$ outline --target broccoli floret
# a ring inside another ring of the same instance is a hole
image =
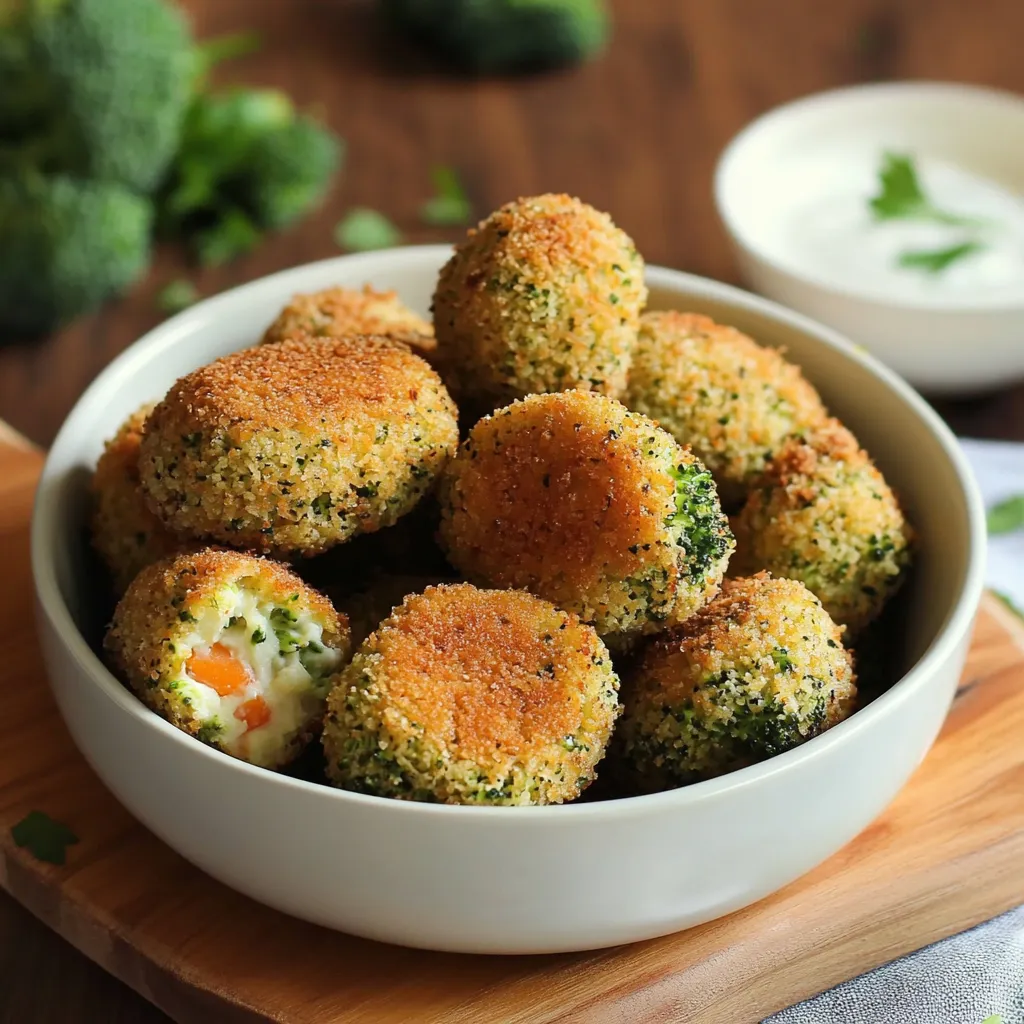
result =
[[[282,228],[292,223],[323,200],[341,158],[342,149],[338,140],[320,125],[306,117],[299,117],[282,129],[259,138],[253,146],[247,177],[247,198],[257,220],[269,228]]]
[[[341,158],[341,141],[321,125],[297,113],[287,96],[273,90],[238,90],[221,94],[200,94],[194,98],[185,120],[181,144],[159,204],[161,234],[187,239],[201,262],[208,265],[225,262],[255,247],[265,229],[283,227],[299,218],[322,200]]]
[[[382,9],[392,23],[407,34],[436,47],[450,61],[465,70],[478,73],[500,73],[562,66],[588,59],[601,50],[607,40],[609,21],[605,3],[600,0],[381,0]]]
[[[75,314],[94,306],[109,294],[124,289],[141,275],[148,263],[152,210],[149,202],[116,184],[78,181],[61,175],[50,178],[35,175],[0,180],[0,334],[27,335],[43,332]]]
[[[121,184],[141,192],[149,192],[159,183],[177,147],[181,120],[190,95],[196,60],[186,23],[177,8],[165,0],[37,0],[27,5],[3,33],[2,63],[5,83],[0,92],[0,129],[3,147],[23,163],[48,171]]]

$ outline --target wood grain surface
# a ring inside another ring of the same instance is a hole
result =
[[[1024,746],[1024,624],[991,598],[981,612],[964,681],[936,747],[891,807],[857,839],[814,872],[761,903],[716,922],[662,939],[599,952],[543,957],[475,957],[423,953],[360,940],[295,921],[232,892],[189,865],[133,820],[93,775],[72,744],[46,685],[34,631],[24,616],[28,579],[28,513],[42,455],[28,447],[0,443],[0,557],[7,573],[0,595],[4,684],[0,691],[0,884],[46,925],[178,1021],[285,1021],[297,1024],[552,1024],[556,1022],[756,1022],[768,1013],[895,957],[980,922],[1024,900]],[[98,1003],[81,995],[97,983],[63,952],[5,991],[7,1021],[157,1020],[127,997],[103,992]],[[71,827],[80,838],[63,867],[45,865],[14,845],[9,829],[31,810],[40,810]],[[24,915],[8,912],[0,918],[4,979],[18,979],[18,960],[39,953],[38,930],[23,929]]]
[[[604,59],[578,70],[517,79],[472,82],[446,76],[426,55],[394,45],[375,25],[370,0],[184,0],[200,36],[251,27],[264,35],[264,50],[221,69],[221,81],[280,86],[304,105],[316,107],[348,142],[348,161],[324,210],[232,266],[193,275],[206,295],[274,270],[336,253],[331,228],[347,207],[365,204],[389,213],[416,242],[455,237],[417,227],[416,210],[429,192],[429,167],[438,161],[459,168],[480,214],[519,194],[558,190],[574,192],[615,216],[649,261],[734,281],[736,272],[711,201],[711,173],[721,148],[747,121],[780,102],[822,89],[876,79],[941,77],[1024,92],[1024,4],[1019,0],[838,0],[825,4],[799,0],[624,0],[612,3],[616,24],[613,44]],[[13,344],[0,351],[0,416],[45,446],[87,382],[117,353],[160,319],[154,300],[164,283],[191,271],[174,252],[161,252],[151,275],[123,298],[38,344]],[[941,410],[962,433],[1024,438],[1024,387],[978,402],[940,404]]]

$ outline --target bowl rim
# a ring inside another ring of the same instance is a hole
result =
[[[783,124],[831,107],[837,111],[870,101],[921,99],[938,100],[956,98],[995,108],[1000,107],[1024,120],[1024,97],[1010,91],[971,84],[921,79],[896,82],[868,83],[814,93],[773,107],[746,125],[730,139],[718,157],[713,174],[713,196],[719,218],[736,246],[746,251],[777,272],[827,295],[876,309],[909,314],[941,313],[978,315],[984,313],[1003,315],[1024,313],[1024,298],[1002,297],[991,299],[941,293],[933,298],[919,297],[896,298],[869,287],[843,286],[771,254],[745,228],[742,218],[736,216],[729,198],[728,178],[745,156],[744,150],[755,140],[775,130]]]
[[[79,671],[107,699],[142,728],[181,746],[182,755],[211,759],[210,771],[237,773],[308,796],[376,810],[383,814],[450,817],[466,822],[477,816],[495,822],[547,824],[605,818],[620,819],[677,811],[790,770],[810,758],[821,757],[909,699],[913,691],[927,685],[940,666],[953,655],[972,623],[982,593],[986,537],[983,502],[965,455],[947,425],[907,383],[864,350],[836,332],[782,306],[729,285],[668,268],[648,266],[646,275],[649,286],[680,290],[772,319],[780,326],[806,333],[867,369],[913,410],[939,444],[960,484],[968,518],[967,559],[951,609],[915,664],[886,691],[839,725],[791,750],[721,777],[662,792],[603,801],[509,808],[419,803],[355,793],[256,767],[196,741],[150,710],[114,676],[84,638],[60,592],[50,538],[57,536],[56,503],[49,499],[59,480],[57,463],[66,448],[74,448],[79,419],[85,418],[120,377],[131,377],[137,363],[168,347],[272,281],[283,285],[290,276],[299,281],[315,268],[339,267],[339,272],[399,261],[436,266],[452,251],[449,245],[405,246],[309,263],[251,281],[206,300],[153,328],[116,357],[84,391],[64,422],[48,453],[37,487],[31,522],[31,561],[37,616],[42,616]]]

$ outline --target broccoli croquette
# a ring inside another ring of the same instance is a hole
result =
[[[717,592],[734,542],[720,508],[714,482],[702,464],[647,418],[631,412],[615,400],[583,390],[527,397],[478,422],[444,475],[439,491],[442,514],[439,536],[452,564],[479,585],[526,589],[576,614],[609,638],[656,631],[688,617]]]
[[[292,761],[319,731],[332,678],[350,652],[348,625],[327,600],[279,563],[237,552],[206,549],[154,563],[141,571],[118,604],[105,644],[115,667],[140,698],[173,725],[228,754],[263,767],[278,768]]]
[[[403,341],[421,354],[431,352],[436,346],[432,325],[402,304],[395,291],[377,292],[367,285],[361,290],[333,288],[314,293],[295,295],[267,330],[262,340],[263,344],[307,336],[313,337],[342,338],[355,334],[388,336]]]
[[[123,423],[113,438],[107,442],[97,464],[92,481],[93,510],[91,520],[92,543],[109,570],[117,593],[122,593],[141,569],[151,563],[190,547],[187,541],[169,532],[147,506],[139,482],[138,459],[143,426],[154,405],[148,404],[135,412]]]
[[[512,202],[496,211],[471,232],[442,270],[434,297],[433,312],[438,345],[437,357],[456,398],[491,408],[527,394],[577,389],[592,390],[618,398],[624,391],[641,311],[646,299],[643,262],[629,238],[604,214],[567,195],[544,195]]]
[[[457,444],[456,410],[443,384],[429,365],[403,345],[381,337],[355,336],[345,339],[286,341],[233,353],[180,379],[148,419],[140,450],[140,474],[151,508],[176,532],[287,557],[317,554],[355,535],[387,527],[412,508],[429,487]]]
[[[330,694],[323,737],[328,776],[337,786],[360,792],[403,799],[462,804],[522,805],[558,803],[573,799],[593,780],[619,711],[618,682],[607,651],[593,630],[573,616],[526,592],[479,590],[468,583],[428,588],[423,594],[411,596],[364,642]]]
[[[850,714],[856,694],[852,660],[842,644],[842,633],[815,598],[800,582],[761,575],[725,581],[720,595],[684,624],[652,640],[624,685],[625,707],[616,742],[627,769],[641,786],[655,791],[720,775],[778,754],[826,730]]]
[[[832,618],[855,634],[876,617],[903,580],[910,561],[910,530],[894,495],[855,437],[834,419],[816,431],[786,443],[769,466],[733,523],[739,544],[733,570],[745,574],[764,569],[776,575],[800,580],[819,597]]]
[[[732,327],[720,325],[704,315],[672,312],[648,312],[642,317],[629,380],[627,406],[656,420],[682,444],[689,444],[715,477],[724,501],[730,504],[743,499],[753,480],[786,438],[823,423],[827,414],[817,393],[798,368],[787,362],[777,350],[761,346]]]

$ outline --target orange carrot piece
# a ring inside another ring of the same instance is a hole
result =
[[[253,680],[251,669],[224,644],[216,643],[207,650],[194,651],[187,662],[188,673],[193,679],[210,687],[223,697],[243,692]]]
[[[259,695],[242,703],[234,712],[235,717],[245,722],[249,731],[261,727],[271,720],[271,710],[269,705],[263,697]]]

